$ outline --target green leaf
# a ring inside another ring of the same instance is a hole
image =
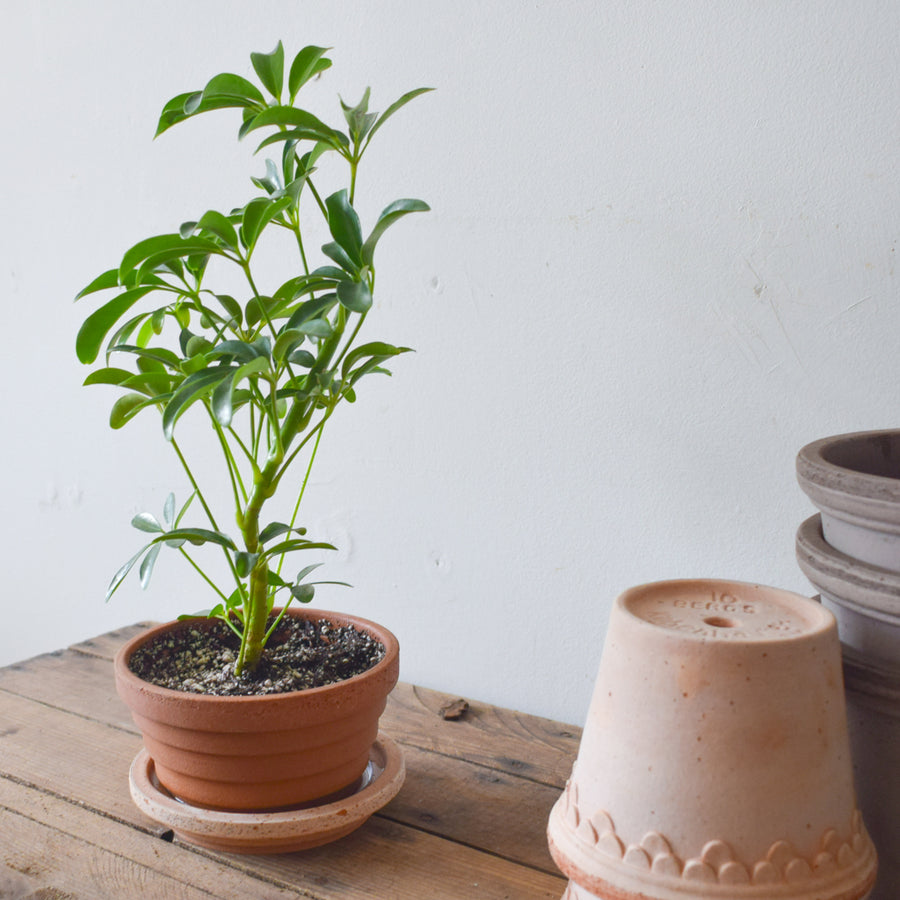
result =
[[[296,329],[290,329],[282,331],[275,343],[273,350],[273,358],[278,362],[282,361],[290,355],[294,349],[304,341],[306,337],[305,334]]]
[[[372,266],[375,247],[382,234],[399,219],[412,212],[430,211],[430,207],[425,202],[415,199],[400,199],[387,206],[380,215],[372,231],[363,245],[361,252],[361,258],[364,265]]]
[[[228,248],[238,251],[238,237],[233,225],[229,219],[221,213],[214,210],[209,210],[202,216],[197,224],[198,229],[209,231],[223,241]]]
[[[141,264],[152,258],[157,259],[162,262],[168,259],[185,257],[193,253],[221,253],[221,248],[211,241],[199,237],[183,238],[180,234],[174,233],[154,236],[138,242],[125,253],[119,268],[119,280],[122,281]]]
[[[173,540],[183,540],[197,546],[207,543],[213,543],[235,551],[237,547],[229,536],[221,532],[198,528],[179,528],[163,534],[153,540],[150,544],[156,544]]]
[[[174,524],[175,504],[175,498],[174,493],[170,492],[167,496],[164,506],[163,513],[163,520],[170,529]]]
[[[251,52],[251,61],[254,69],[260,80],[267,90],[275,97],[280,97],[283,85],[284,65],[284,48],[280,40],[272,52],[267,54],[256,52]]]
[[[107,367],[96,370],[87,376],[83,383],[84,386],[95,384],[120,385],[127,379],[131,377],[134,373],[120,368]]]
[[[96,359],[104,338],[116,322],[141,298],[154,289],[151,285],[125,291],[106,303],[87,317],[80,328],[76,340],[76,351],[78,359],[85,364],[93,363]]]
[[[110,425],[114,430],[122,427],[143,409],[156,402],[152,399],[148,399],[143,394],[129,393],[118,398],[115,402],[110,413]]]
[[[161,545],[155,545],[149,550],[141,564],[139,572],[141,588],[146,590],[149,585],[155,563],[161,549]]]
[[[324,317],[333,307],[337,301],[337,294],[332,292],[301,303],[290,317],[282,330],[290,330],[311,319]],[[328,284],[333,285],[333,281]]]
[[[230,318],[230,323],[234,326],[239,326],[243,320],[243,310],[240,304],[234,298],[229,295],[219,294],[214,295]]]
[[[173,435],[175,423],[191,404],[208,393],[234,370],[229,366],[217,366],[211,369],[204,369],[194,373],[184,380],[181,386],[173,395],[166,405],[163,412],[163,431],[167,440],[171,440]]]
[[[121,387],[138,391],[151,397],[158,399],[167,394],[173,389],[173,376],[167,372],[151,371],[133,375],[122,383]]]
[[[289,76],[289,92],[292,103],[300,88],[312,78],[332,65],[331,60],[323,55],[330,49],[313,46],[307,46],[298,52],[291,65]]]
[[[249,254],[253,249],[262,231],[269,222],[287,208],[290,204],[290,198],[284,197],[274,200],[267,197],[253,199],[247,204],[243,212],[240,233],[241,241]]]
[[[294,599],[301,603],[308,603],[312,601],[315,593],[315,589],[312,584],[304,583],[305,584],[293,585],[290,589],[290,593]]]
[[[95,292],[116,287],[119,285],[118,276],[118,269],[110,269],[98,276],[77,294],[75,298],[76,301],[82,297]]]
[[[350,203],[347,190],[343,189],[327,197],[325,203],[328,214],[329,229],[335,241],[358,267],[362,265],[361,252],[363,242],[359,219],[357,214]]]
[[[353,276],[357,275],[360,267],[353,262],[341,246],[335,242],[330,242],[321,246],[322,251],[331,259],[337,263],[345,271],[340,274],[349,274]]]
[[[260,356],[234,370],[234,374],[222,380],[213,393],[211,400],[212,411],[218,423],[223,427],[230,425],[233,415],[233,392],[238,383],[244,378],[270,371],[268,357]]]
[[[293,532],[302,536],[306,533],[306,528],[293,528],[287,524],[279,522],[272,522],[263,529],[259,534],[258,539],[260,543],[264,544],[276,537],[280,536],[289,532]]]
[[[336,132],[329,126],[310,112],[292,106],[280,105],[266,108],[245,125],[244,134],[268,126],[296,129],[296,133],[292,132],[292,139],[308,139],[321,141],[333,146],[337,140]]]
[[[314,563],[305,567],[296,575],[295,582],[298,584],[309,574],[317,568],[324,564],[321,563]]]
[[[235,554],[234,560],[235,564],[235,569],[239,577],[243,578],[247,577],[259,559],[259,553],[250,553],[246,551],[240,551]]]
[[[342,367],[342,377],[346,377],[350,369],[361,359],[368,357],[375,359],[379,362],[406,352],[411,352],[411,348],[398,347],[382,342],[371,342],[355,348],[346,355]]]
[[[365,313],[371,308],[373,300],[367,282],[341,281],[337,287],[337,296],[342,306],[354,312]]]
[[[319,318],[313,318],[297,326],[296,330],[308,335],[315,337],[326,338],[331,336],[333,332],[333,328],[327,319]]]
[[[180,359],[174,352],[164,348],[158,347],[151,349],[147,349],[132,345],[120,344],[110,348],[110,352],[124,352],[136,355],[139,359],[139,365],[141,360],[156,362],[166,367],[175,372],[180,372]]]
[[[241,76],[230,73],[222,73],[209,80],[203,90],[202,95],[202,102],[213,100],[228,100],[233,101],[232,105],[246,107],[265,106],[265,99],[259,90],[249,81]]]
[[[130,571],[150,545],[146,545],[125,563],[114,575],[107,589],[105,600],[108,602]]]
[[[262,356],[268,356],[268,348],[257,341],[249,342],[234,340],[228,340],[216,345],[209,353],[210,358],[229,356],[241,363],[249,362]]]
[[[133,517],[131,521],[132,526],[141,531],[149,533],[162,533],[163,529],[157,519],[150,512],[142,512]]]
[[[432,88],[418,88],[405,94],[387,108],[381,115],[370,131],[366,147],[374,135],[387,119],[417,96],[435,90]]]

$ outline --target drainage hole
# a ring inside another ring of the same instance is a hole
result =
[[[738,624],[735,620],[716,616],[712,616],[704,619],[704,623],[710,626],[718,628],[734,628],[738,626]]]

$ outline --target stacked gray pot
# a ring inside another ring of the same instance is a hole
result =
[[[879,854],[879,878],[870,900],[896,900],[900,895],[900,430],[853,433],[826,438],[805,446],[797,456],[797,474],[800,485],[821,512],[802,523],[795,539],[799,566],[819,592],[822,601],[836,616],[843,647],[848,719],[860,807]]]

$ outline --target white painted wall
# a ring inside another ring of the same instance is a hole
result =
[[[323,104],[372,84],[376,109],[419,84],[439,88],[397,117],[371,152],[382,172],[365,187],[373,212],[397,196],[423,196],[435,210],[386,237],[379,270],[380,323],[370,334],[418,348],[333,422],[309,496],[308,523],[343,546],[329,573],[357,585],[322,600],[383,621],[402,638],[403,679],[578,723],[586,710],[612,597],[631,584],[668,577],[724,576],[810,591],[793,558],[794,529],[812,510],[793,479],[794,453],[821,434],[898,424],[896,244],[900,233],[899,6],[892,0],[777,2],[386,0],[375,2],[32,0],[5,6],[0,41],[3,124],[0,236],[3,404],[0,665],[139,619],[162,619],[205,605],[196,581],[174,558],[164,562],[148,595],[132,584],[104,607],[106,580],[140,541],[128,519],[185,487],[152,420],[113,433],[105,426],[110,393],[84,388],[72,347],[81,312],[70,303],[75,292],[137,240],[205,210],[246,200],[248,148],[234,146],[232,116],[195,121],[151,142],[161,103],[224,69],[249,74],[249,51],[316,43],[333,46],[335,66],[314,89]]]

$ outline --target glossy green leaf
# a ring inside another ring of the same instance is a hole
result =
[[[349,273],[352,277],[357,275],[360,267],[352,261],[348,255],[338,243],[334,242],[325,243],[321,248],[323,253],[343,268],[342,277]]]
[[[179,528],[168,532],[154,539],[150,544],[156,544],[173,540],[183,540],[198,546],[207,543],[214,543],[236,552],[237,547],[229,536],[221,532],[198,528]]]
[[[342,377],[346,377],[351,368],[361,359],[368,357],[381,361],[407,352],[411,352],[411,348],[398,347],[382,342],[371,342],[356,347],[347,354],[342,365]]]
[[[277,298],[290,301],[307,294],[322,290],[332,290],[337,281],[345,278],[345,273],[341,270],[335,268],[330,270],[337,276],[320,277],[313,275],[304,275],[293,277],[279,287],[272,296]]]
[[[109,421],[112,428],[117,429],[122,427],[143,409],[155,402],[151,399],[147,399],[143,394],[129,393],[118,398],[112,408]]]
[[[141,359],[157,362],[173,371],[180,372],[180,358],[173,352],[165,348],[156,347],[158,348],[146,349],[133,345],[119,344],[112,348],[111,351],[120,352],[124,352],[135,355]]]
[[[120,385],[134,374],[130,371],[124,369],[112,367],[107,367],[96,370],[87,376],[83,383],[84,386],[95,384]]]
[[[270,221],[286,209],[290,204],[290,198],[284,197],[275,200],[267,198],[257,198],[249,202],[244,209],[240,231],[241,241],[248,253],[251,253],[262,231]]]
[[[273,357],[276,361],[280,362],[287,358],[306,338],[305,334],[296,329],[289,329],[280,333],[278,338],[275,343],[273,350]]]
[[[243,320],[243,310],[239,302],[229,295],[221,294],[214,294],[216,298],[230,318],[230,320],[235,326],[239,326]]]
[[[241,76],[231,73],[222,73],[209,80],[203,90],[203,102],[213,100],[225,99],[234,101],[234,105],[243,106],[265,106],[265,99],[260,91],[249,81]]]
[[[92,293],[102,290],[110,289],[119,286],[118,273],[118,269],[110,269],[95,278],[84,288],[76,295],[75,300]]]
[[[217,366],[211,369],[205,369],[191,374],[169,400],[163,411],[163,431],[167,440],[171,440],[177,420],[194,402],[210,393],[217,384],[230,375],[233,370],[231,366]]]
[[[259,356],[234,370],[234,374],[222,380],[218,385],[213,393],[211,400],[211,408],[216,421],[223,427],[228,427],[231,423],[233,415],[233,395],[234,389],[242,379],[267,372],[269,368],[269,359],[264,356]]]
[[[268,351],[264,344],[234,340],[227,340],[215,346],[209,353],[210,358],[229,356],[241,363],[249,362],[262,356],[268,356]]]
[[[239,577],[244,578],[248,576],[259,559],[259,554],[245,551],[240,551],[235,554],[234,560],[235,564],[235,569]]]
[[[96,359],[104,339],[108,332],[135,303],[153,289],[152,287],[139,287],[124,292],[106,303],[87,317],[80,328],[76,340],[76,351],[78,359],[85,364],[93,363]]]
[[[388,118],[416,97],[434,90],[433,88],[419,88],[406,93],[386,109],[380,116],[370,131],[366,145],[370,142],[372,138]]]
[[[285,331],[298,327],[304,322],[314,318],[324,318],[337,302],[337,296],[335,292],[331,292],[301,303],[293,312],[284,327]],[[333,281],[328,284],[333,285]]]
[[[238,238],[234,226],[226,216],[216,210],[209,210],[202,216],[197,224],[198,228],[210,232],[219,238],[229,248],[236,251],[238,247]]]
[[[263,529],[259,534],[259,539],[260,543],[266,543],[274,538],[290,532],[302,535],[306,534],[306,528],[293,528],[289,525],[281,522],[272,522]]]
[[[125,253],[119,268],[119,279],[123,280],[143,263],[152,258],[159,260],[158,264],[172,258],[183,258],[192,253],[221,253],[221,249],[214,242],[198,237],[184,238],[178,233],[158,235],[138,242]]]
[[[122,383],[122,387],[137,391],[157,399],[171,391],[173,387],[173,376],[167,372],[150,371],[132,375]]]
[[[343,189],[330,195],[325,201],[325,205],[328,212],[328,219],[329,229],[335,241],[358,267],[362,265],[361,252],[363,243],[360,222],[357,214],[350,203],[347,190]]]
[[[413,199],[400,199],[387,206],[380,215],[372,231],[365,241],[361,251],[362,262],[366,265],[372,266],[375,246],[383,233],[392,225],[401,218],[410,213],[417,212],[429,211],[430,207],[421,200]]]
[[[328,338],[333,332],[333,327],[326,319],[318,318],[314,318],[298,325],[296,330],[313,337]]]
[[[336,293],[341,305],[354,312],[365,313],[371,308],[373,299],[368,286],[366,282],[343,281],[338,284]]]
[[[264,87],[275,97],[279,97],[282,91],[284,72],[284,48],[280,40],[275,49],[268,54],[256,52],[251,52],[251,62],[255,71]]]
[[[331,66],[331,60],[323,55],[330,49],[313,46],[307,46],[298,52],[291,65],[288,79],[290,98],[292,102],[301,87],[318,74]]]
[[[294,129],[302,133],[304,139],[312,139],[333,144],[335,139],[334,130],[310,112],[291,106],[284,105],[268,107],[255,116],[246,126],[244,133],[248,133],[259,128],[273,126]]]

